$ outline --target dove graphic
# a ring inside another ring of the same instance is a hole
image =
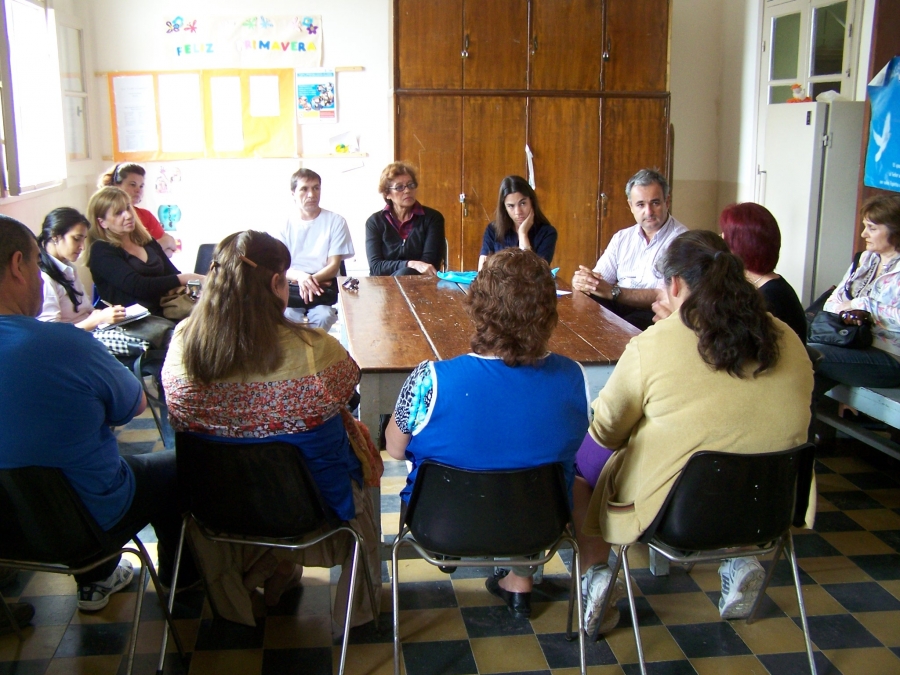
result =
[[[883,130],[881,134],[879,134],[873,130],[873,136],[878,149],[875,155],[874,160],[878,163],[886,149],[890,139],[890,130],[891,114],[889,111],[886,116]]]

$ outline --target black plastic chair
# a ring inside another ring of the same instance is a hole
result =
[[[216,244],[208,243],[210,244],[201,244],[198,249],[197,257],[195,263],[194,273],[204,275],[208,274]]]
[[[364,573],[375,619],[379,615],[362,536],[349,523],[340,521],[325,505],[298,448],[285,442],[231,443],[208,440],[189,433],[176,432],[176,456],[179,487],[187,500],[189,510],[184,519],[176,555],[171,587],[176,588],[186,529],[190,518],[196,523],[201,534],[212,541],[297,550],[307,548],[345,531],[354,539],[353,553],[339,674],[344,673],[358,565],[362,555]],[[164,635],[160,658],[160,665],[165,655],[166,640]],[[169,597],[169,607],[173,606],[174,596]]]
[[[798,479],[812,462],[812,445],[806,444],[787,451],[759,454],[741,454],[705,451],[694,454],[682,470],[654,521],[639,540],[671,561],[692,567],[694,563],[775,553],[756,601],[746,621],[752,622],[783,550],[791,564],[811,673],[816,673],[798,567],[790,528],[797,513],[805,512],[808,500],[809,483],[803,495],[798,488]],[[613,580],[623,566],[641,673],[646,675],[646,670],[627,555],[630,545],[622,545],[613,570]],[[607,594],[604,611],[612,594]]]
[[[84,573],[123,553],[132,553],[140,558],[141,565],[126,672],[132,672],[141,611],[148,572],[152,578],[168,624],[173,631],[180,656],[184,658],[182,643],[160,590],[161,584],[147,551],[137,535],[132,538],[134,547],[124,545],[127,541],[113,541],[96,523],[60,469],[33,466],[0,471],[0,566],[35,571],[72,575]],[[25,639],[4,598],[2,604],[20,640]]]
[[[534,567],[550,561],[563,543],[568,542],[573,550],[573,572],[568,611],[567,639],[572,640],[572,620],[573,602],[577,599],[581,674],[585,675],[585,662],[580,559],[562,466],[558,464],[506,471],[470,471],[428,461],[420,465],[403,524],[392,548],[392,581],[394,636],[394,669],[396,675],[400,673],[399,597],[398,550],[404,543],[412,546],[424,560],[436,566],[448,566],[447,557],[462,559],[452,561],[452,566],[481,567],[495,564],[505,567]]]

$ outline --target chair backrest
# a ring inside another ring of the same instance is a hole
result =
[[[71,486],[59,468],[31,466],[13,469],[0,470],[0,558],[41,563],[72,565],[85,562],[101,553],[105,544],[104,534]]]
[[[216,244],[202,244],[199,246],[195,264],[194,273],[205,275],[209,273],[209,269],[212,259]]]
[[[283,442],[231,443],[211,440],[179,431],[176,435],[176,455],[179,489],[187,500],[189,510],[204,527],[214,531],[251,537],[280,538],[299,537],[320,527],[326,519],[326,512],[317,488],[296,446]]]
[[[406,521],[414,537],[426,550],[451,556],[530,555],[548,548],[559,536],[570,521],[569,501],[561,464],[549,464],[533,468],[504,471],[471,471],[426,461],[419,468],[406,515]]]
[[[790,527],[794,515],[798,474],[807,444],[787,451],[759,454],[742,454],[702,451],[691,457],[673,486],[658,516],[641,538],[644,542],[654,537],[677,550],[707,550],[737,546],[760,545],[773,541]]]

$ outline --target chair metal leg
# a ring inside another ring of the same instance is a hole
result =
[[[394,675],[400,675],[400,644],[399,621],[399,591],[398,568],[398,551],[405,533],[405,528],[402,528],[392,546],[392,567],[391,571],[392,593],[393,624],[394,638]]]
[[[577,543],[574,539],[571,542],[573,549],[573,579],[575,583],[578,616],[580,671],[581,675],[586,675],[586,659],[585,654],[586,647],[585,642],[586,638],[585,633],[583,606],[584,602],[581,583],[581,564],[580,553]],[[570,631],[572,611],[570,594],[569,619],[568,617],[569,626]]]
[[[345,665],[348,646],[350,628],[356,588],[358,566],[362,544],[360,536],[351,528],[349,528],[354,539],[354,545],[352,557],[350,579],[344,629],[341,655],[338,675],[344,675]]]
[[[602,618],[606,613],[611,603],[612,593],[612,585],[607,593],[600,611],[601,620],[598,622],[596,627],[588,637],[591,642],[598,640],[599,629],[602,622]],[[612,569],[611,579],[610,583],[614,585],[622,565],[622,560],[628,546],[623,546],[615,559],[615,563]]]
[[[791,533],[788,530],[787,539],[784,546],[786,557],[790,560],[797,594],[802,626],[808,658],[810,665],[810,670],[812,675],[817,675],[811,641],[809,635],[809,631],[798,566]]]
[[[625,580],[635,638],[637,654],[638,654],[641,675],[647,675],[646,665],[643,652],[638,619],[635,603],[630,572],[630,568],[627,557],[627,550],[629,546],[623,544],[619,557],[622,561],[624,568]]]
[[[127,655],[126,675],[132,675],[134,658],[135,654],[139,628],[140,617],[148,574],[149,559],[142,556],[141,564],[142,563],[137,594],[129,649]]]
[[[0,596],[5,613],[19,640],[21,643],[26,639],[20,627],[6,601],[6,599]]]
[[[774,574],[775,568],[778,561],[784,548],[785,539],[783,536],[779,541],[770,565],[761,588],[746,620],[748,625],[752,624],[756,619],[756,613],[763,597]]]
[[[180,639],[175,630],[174,622],[172,620],[172,611],[174,607],[175,590],[177,587],[177,583],[181,559],[183,551],[187,522],[191,515],[186,515],[183,519],[182,526],[176,551],[174,568],[172,576],[166,612],[167,616],[167,627],[171,627],[174,636],[179,647],[179,652],[184,659],[184,654],[181,648]],[[161,643],[160,655],[158,664],[157,673],[161,675],[163,671],[165,655],[167,646],[168,630],[164,630]],[[153,581],[158,584],[158,578]]]
[[[153,582],[157,597],[164,612],[168,628],[170,628],[178,650],[179,655],[182,660],[186,658],[181,638],[175,626],[171,612],[167,605],[167,599],[163,594],[161,590],[161,584],[157,572],[147,551],[143,544],[137,536],[134,536],[133,541],[141,552],[142,559],[146,561],[146,568]]]

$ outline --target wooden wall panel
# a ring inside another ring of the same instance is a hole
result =
[[[395,7],[397,68],[395,74],[397,88],[461,88],[463,61],[461,57],[462,43],[463,0],[442,0],[438,2],[421,2],[417,0],[397,0]]]
[[[603,87],[605,91],[667,91],[668,81],[669,0],[643,0],[636,2],[629,0],[606,0],[607,6],[606,28],[603,48],[609,47],[609,59],[603,63]]]
[[[597,258],[598,229],[599,171],[598,153],[600,140],[599,100],[584,98],[531,98],[529,105],[529,144],[534,154],[536,192],[543,212],[558,231],[558,239],[553,265],[560,267],[559,278],[570,280],[579,264],[592,266]],[[562,130],[578,130],[572,136]]]
[[[600,87],[602,41],[602,0],[532,0],[531,55],[531,89],[585,91],[597,91]]]
[[[461,269],[475,271],[485,228],[493,218],[502,179],[509,174],[526,175],[525,143],[526,100],[518,97],[487,97],[473,96],[463,99],[463,191],[466,196],[466,207],[462,221],[461,254]]]
[[[398,96],[397,102],[399,113],[396,119],[396,159],[410,162],[417,167],[419,184],[418,199],[422,204],[438,210],[444,215],[446,234],[451,250],[450,269],[457,269],[461,231],[459,193],[462,160],[461,156],[462,98],[454,96]]]
[[[603,100],[601,107],[600,184],[601,196],[600,231],[600,251],[604,250],[612,236],[617,231],[635,224],[624,191],[628,179],[641,168],[654,168],[667,176],[668,120],[669,99],[612,98]]]
[[[467,89],[525,89],[527,85],[528,42],[527,38],[528,0],[506,0],[502,2],[485,2],[466,0],[464,7],[464,20],[463,24],[464,38],[468,35],[468,57],[464,59],[464,79],[463,86]]]

